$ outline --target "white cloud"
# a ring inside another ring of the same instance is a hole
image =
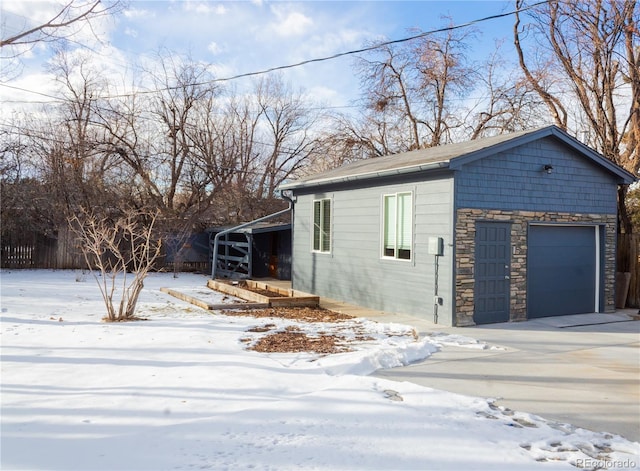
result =
[[[221,3],[213,5],[209,2],[186,1],[184,4],[184,10],[190,12],[194,12],[201,15],[207,15],[211,14],[218,15],[223,15],[227,13],[227,8]]]
[[[374,39],[372,35],[362,30],[344,29],[333,32],[325,31],[321,34],[315,35],[309,40],[307,47],[307,54],[320,57],[360,47],[368,40]]]
[[[0,87],[0,102],[2,105],[0,108],[0,119],[9,121],[14,113],[28,115],[32,117],[42,117],[42,103],[55,102],[55,97],[59,96],[53,78],[50,74],[39,72],[34,72],[24,75],[16,80],[12,81],[10,87]]]
[[[133,38],[137,38],[138,36],[138,31],[134,29],[130,28],[125,28],[124,33],[124,34]]]
[[[209,65],[208,70],[217,78],[224,78],[232,76],[238,73],[237,68],[230,64],[216,63],[218,64],[213,64]]]
[[[149,11],[150,10],[135,8],[126,9],[123,13],[126,18],[131,19],[138,19],[142,18],[155,16],[154,13]]]
[[[341,98],[339,94],[335,89],[322,85],[317,85],[319,86],[314,86],[306,90],[306,96],[315,102],[324,103],[336,103]]]
[[[211,52],[212,54],[216,55],[221,54],[226,49],[214,41],[213,41],[207,46],[207,50]]]
[[[271,25],[271,30],[280,36],[284,37],[299,36],[309,31],[310,28],[313,24],[313,20],[309,17],[298,11],[289,11],[287,12],[280,8],[275,7],[271,10],[276,16],[277,21]]]
[[[6,20],[9,14],[15,15],[21,18],[13,18],[12,21],[17,20],[32,26],[48,21],[53,17],[64,7],[56,2],[38,1],[40,2],[18,1],[4,1],[0,3],[1,7],[2,17]]]
[[[227,9],[224,5],[220,4],[221,5],[217,5],[215,9],[215,13],[219,15],[222,15],[227,13]]]

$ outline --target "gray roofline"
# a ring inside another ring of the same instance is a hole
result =
[[[451,168],[456,169],[464,165],[496,153],[501,152],[517,145],[522,145],[544,137],[553,136],[557,138],[575,150],[617,176],[626,184],[632,183],[638,179],[631,173],[619,166],[568,134],[555,125],[553,125],[531,131],[531,132],[510,140],[454,158],[451,162]]]
[[[334,184],[350,182],[402,175],[407,174],[438,169],[444,169],[449,168],[449,160],[424,164],[412,165],[381,171],[364,172],[343,177],[330,177],[298,182],[293,182],[280,185],[278,189],[282,191],[293,189],[301,189],[320,186],[326,184]]]
[[[556,126],[552,125],[541,128],[520,132],[510,139],[506,136],[504,141],[489,145],[452,157],[436,161],[407,165],[403,167],[381,170],[364,171],[348,175],[334,177],[330,176],[315,178],[311,176],[301,180],[283,184],[278,187],[279,191],[312,188],[327,185],[366,180],[441,169],[448,169],[455,170],[466,164],[474,161],[544,137],[553,136],[561,140],[561,141],[619,178],[623,184],[630,184],[638,179],[634,175],[612,162],[560,129]],[[481,139],[477,143],[481,145]],[[372,163],[376,160],[372,159]]]

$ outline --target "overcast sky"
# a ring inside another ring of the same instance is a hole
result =
[[[108,69],[114,81],[133,72],[162,49],[191,56],[195,60],[211,65],[217,77],[222,78],[323,57],[356,49],[373,40],[398,39],[411,35],[411,27],[426,31],[445,26],[451,22],[460,24],[513,10],[513,2],[481,0],[469,1],[298,1],[153,1],[131,0],[124,12],[95,26],[100,43],[86,29],[75,36],[69,47],[92,51]],[[357,98],[359,83],[353,69],[353,55],[289,69],[283,75],[295,88],[302,87],[314,97],[332,106],[345,106]],[[7,87],[6,85],[58,96],[44,67],[51,54],[49,45],[40,45],[21,57],[20,73],[4,74],[0,90],[0,100],[13,107],[26,100],[47,101],[45,97]],[[2,0],[1,5],[3,36],[46,20],[61,2],[40,2],[20,0]],[[483,21],[474,26],[481,33],[472,45],[474,58],[479,59],[493,49],[495,40],[505,39],[508,51],[513,17]],[[233,82],[242,88],[250,79],[239,79]]]

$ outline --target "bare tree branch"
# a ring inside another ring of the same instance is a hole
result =
[[[514,43],[518,57],[520,66],[529,82],[545,102],[554,118],[555,124],[563,129],[567,130],[567,112],[560,100],[547,91],[547,90],[541,83],[540,77],[534,76],[526,62],[524,53],[521,44],[520,18],[519,11],[523,6],[524,0],[517,0],[516,3],[515,21],[513,29],[514,39]]]
[[[70,26],[82,23],[90,24],[91,21],[99,17],[113,13],[119,10],[122,5],[120,1],[115,1],[110,5],[105,7],[102,0],[92,0],[88,2],[81,2],[76,0],[72,0],[67,3],[52,17],[48,20],[31,28],[22,31],[14,35],[5,37],[0,39],[0,48],[19,45],[32,44],[39,42],[47,42],[59,40],[67,37],[74,32],[69,30]]]

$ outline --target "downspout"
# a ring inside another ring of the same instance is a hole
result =
[[[290,198],[286,198],[289,200],[289,207],[283,210],[277,212],[257,219],[217,233],[214,239],[212,259],[212,271],[211,278],[216,279],[217,259],[219,241],[221,237],[233,232],[246,228],[258,223],[280,216],[285,214],[293,209],[293,202]]]
[[[291,259],[290,266],[291,288],[295,287],[294,286],[293,273],[293,255],[294,225],[295,209],[293,195],[293,190],[283,190],[279,193],[283,198],[289,201],[289,206],[291,209]]]

